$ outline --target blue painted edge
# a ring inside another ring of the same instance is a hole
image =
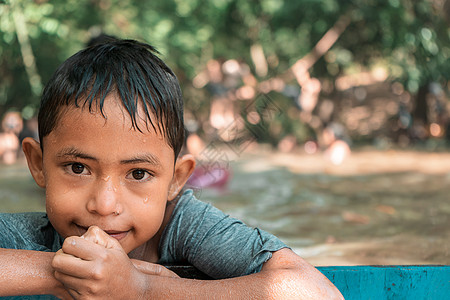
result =
[[[335,266],[317,267],[341,292],[346,300],[356,300],[405,299],[410,299],[419,300],[423,299],[432,300],[450,299],[450,265],[420,265],[416,266],[412,265],[391,265],[387,266]],[[47,295],[39,296],[5,297],[0,297],[2,299],[56,299],[55,297]],[[200,272],[191,266],[180,266],[179,268],[188,279],[190,275]]]
[[[446,265],[393,265],[391,266],[337,266],[317,267],[341,292],[346,300],[361,299],[450,299],[450,266]]]

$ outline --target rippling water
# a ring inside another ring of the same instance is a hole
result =
[[[450,264],[450,154],[402,153],[378,154],[370,153],[356,154],[342,166],[332,166],[320,156],[290,155],[260,153],[242,156],[231,162],[232,178],[226,188],[221,190],[197,189],[196,194],[200,199],[210,202],[231,215],[243,220],[250,225],[260,227],[277,235],[298,253],[315,265],[394,264]],[[0,211],[9,212],[44,210],[44,192],[32,181],[25,164],[7,167],[2,165],[0,177]]]
[[[253,226],[258,226],[279,236],[298,253],[316,265],[389,264],[450,264],[450,155],[400,153],[384,155],[367,154],[355,155],[345,166],[331,166],[321,157],[290,155],[250,155],[232,164],[234,176],[227,189],[223,191],[201,190],[197,192],[201,199],[212,202],[216,206]]]

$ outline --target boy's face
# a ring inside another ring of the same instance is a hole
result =
[[[112,95],[105,99],[104,108],[106,119],[98,112],[91,113],[86,109],[70,107],[63,113],[56,127],[43,141],[42,167],[38,166],[34,169],[42,169],[41,173],[33,171],[33,158],[24,147],[32,173],[37,183],[46,189],[46,205],[48,217],[57,231],[64,237],[84,234],[89,226],[96,225],[118,240],[127,253],[153,238],[160,228],[164,217],[167,201],[173,199],[182,187],[193,169],[192,161],[188,167],[184,162],[174,164],[174,151],[167,143],[164,137],[147,128],[144,121],[137,118],[138,125],[142,132],[133,129],[129,115]]]

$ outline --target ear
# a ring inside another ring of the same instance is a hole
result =
[[[40,143],[32,138],[28,137],[23,140],[22,144],[22,148],[27,160],[28,167],[35,181],[40,187],[45,188],[45,178],[43,170],[43,155],[42,151],[40,147]]]
[[[171,184],[168,197],[168,201],[173,200],[179,193],[187,181],[194,170],[195,166],[195,160],[193,155],[188,154],[182,156],[177,159],[175,166],[174,175]]]

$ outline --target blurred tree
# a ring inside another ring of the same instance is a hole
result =
[[[177,0],[155,1],[117,0],[2,0],[0,4],[0,114],[12,107],[22,110],[28,118],[37,110],[40,82],[45,83],[58,64],[85,45],[90,38],[102,32],[120,37],[141,39],[155,45],[161,52],[163,57],[178,75],[184,90],[188,109],[198,114],[208,113],[208,92],[193,87],[192,79],[204,69],[207,62],[212,59],[228,60],[235,59],[248,65],[258,83],[278,76],[290,87],[298,84],[287,72],[298,61],[307,55],[333,26],[344,17],[346,21],[331,48],[316,56],[313,64],[309,69],[311,76],[332,81],[359,66],[370,67],[381,64],[389,68],[389,80],[401,82],[406,89],[419,96],[430,82],[437,82],[444,88],[448,87],[450,47],[448,25],[444,20],[444,0],[309,0],[289,1],[267,0],[256,1],[236,0]],[[290,113],[280,122],[286,133],[310,131],[292,129],[297,122],[295,114]],[[418,97],[415,117],[424,119],[427,115],[424,97]],[[293,103],[284,101],[284,109],[292,109]],[[34,57],[35,67],[29,63],[30,57]],[[298,136],[302,140],[308,136]]]

